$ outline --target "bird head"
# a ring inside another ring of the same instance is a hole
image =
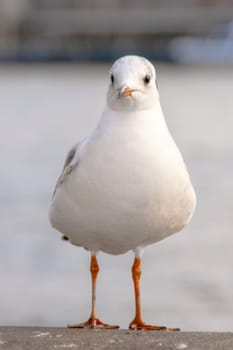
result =
[[[115,61],[110,70],[109,85],[107,96],[107,101],[108,107],[114,110],[141,110],[151,108],[158,102],[159,96],[156,84],[156,74],[154,66],[146,59],[141,56],[124,56]]]

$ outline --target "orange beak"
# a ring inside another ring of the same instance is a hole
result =
[[[132,94],[135,90],[134,89],[130,89],[127,85],[123,85],[120,90],[119,95],[120,97],[124,96],[125,97],[132,96]]]

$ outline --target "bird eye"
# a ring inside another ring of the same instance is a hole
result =
[[[149,83],[151,79],[151,77],[148,73],[144,78],[144,80],[145,84],[149,84]]]
[[[112,73],[111,75],[111,79],[112,85],[114,82],[114,77]]]

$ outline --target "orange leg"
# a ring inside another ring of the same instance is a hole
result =
[[[98,319],[96,311],[96,282],[99,270],[99,267],[97,259],[95,255],[91,255],[91,259],[90,268],[92,283],[92,305],[90,318],[85,322],[77,324],[72,325],[68,325],[68,328],[97,328],[114,329],[119,328],[119,326],[111,325],[104,323]]]
[[[135,316],[133,320],[129,325],[129,329],[134,330],[138,329],[139,330],[145,329],[145,330],[170,331],[179,331],[178,327],[173,329],[172,328],[168,328],[163,326],[157,326],[145,324],[145,322],[143,321],[141,305],[140,290],[141,265],[141,258],[139,257],[135,257],[134,263],[132,267],[132,276],[134,284],[135,298]]]

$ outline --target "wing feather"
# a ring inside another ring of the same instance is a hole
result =
[[[72,163],[72,162],[74,159],[78,149],[79,144],[77,144],[69,151],[66,157],[65,162],[63,167],[62,172],[57,181],[55,188],[53,192],[52,198],[54,198],[56,192],[58,188],[64,181],[67,176],[73,171],[74,167],[76,167],[78,163],[78,161],[74,162],[76,163]]]

